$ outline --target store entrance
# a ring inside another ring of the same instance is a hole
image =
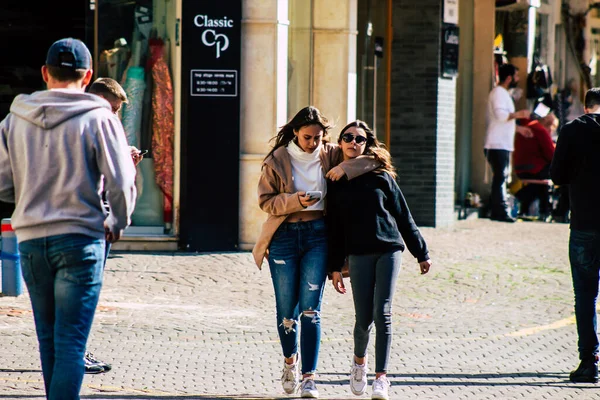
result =
[[[45,60],[47,50],[54,41],[64,37],[76,37],[86,41],[86,3],[79,0],[62,0],[59,5],[55,2],[41,2],[35,3],[19,0],[3,0],[0,16],[0,35],[3,39],[0,43],[0,52],[3,56],[0,65],[0,119],[4,119],[8,113],[14,97],[19,94],[28,94],[45,88],[40,69]],[[0,202],[0,218],[10,218],[15,205]]]

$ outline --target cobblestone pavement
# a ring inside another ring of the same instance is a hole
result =
[[[394,305],[394,339],[389,373],[392,399],[600,399],[600,385],[569,383],[568,372],[578,364],[570,276],[567,253],[568,225],[533,222],[503,223],[480,219],[460,221],[450,228],[421,228],[435,262],[429,275],[420,276],[417,263],[406,251]],[[115,253],[107,262],[105,282],[88,347],[98,358],[113,364],[112,372],[85,376],[81,397],[89,399],[274,399],[294,398],[283,394],[279,381],[282,358],[277,338],[273,293],[268,268],[258,272],[248,252],[197,254],[179,253],[143,254]],[[43,399],[44,395],[37,346],[28,295],[0,298],[0,399]],[[353,313],[350,294],[338,295],[329,284],[324,295],[322,345],[317,383],[322,399],[370,398],[353,396],[348,388],[352,341]],[[373,356],[373,339],[368,353]]]

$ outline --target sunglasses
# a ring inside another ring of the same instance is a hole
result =
[[[351,143],[354,140],[356,144],[360,145],[366,142],[367,138],[363,136],[359,135],[354,136],[354,135],[350,133],[346,133],[342,135],[342,140],[347,143]]]

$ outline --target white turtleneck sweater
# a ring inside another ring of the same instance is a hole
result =
[[[320,158],[321,145],[310,154],[301,149],[294,141],[290,141],[287,147],[287,151],[290,156],[292,167],[292,174],[296,191],[322,191],[322,198],[315,204],[304,209],[304,211],[319,210],[324,210],[324,199],[327,191],[327,187]]]

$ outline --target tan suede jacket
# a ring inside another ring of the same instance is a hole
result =
[[[268,247],[275,232],[290,214],[303,210],[293,180],[291,161],[286,148],[282,146],[263,162],[261,174],[258,185],[258,200],[260,208],[269,214],[267,220],[263,223],[261,232],[252,252],[256,264],[260,270],[264,259],[268,254]],[[343,162],[343,156],[342,149],[337,145],[325,143],[320,152],[320,157],[324,173],[325,174],[332,168],[338,165],[343,169],[348,179],[354,178],[377,168],[381,165],[371,157],[363,156]]]

